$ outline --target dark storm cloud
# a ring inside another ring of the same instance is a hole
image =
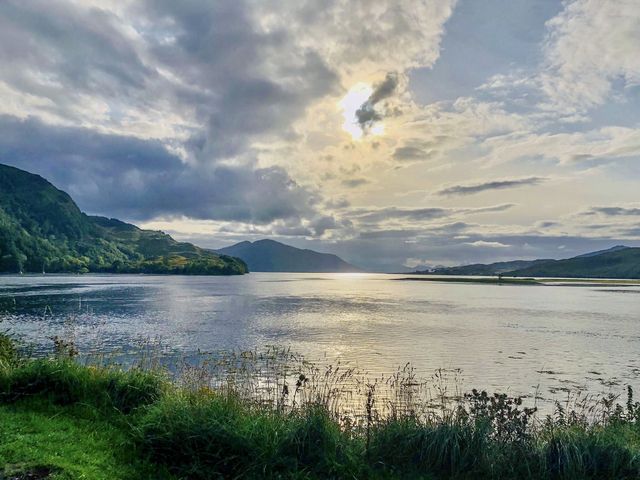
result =
[[[137,3],[127,12],[137,29],[135,33],[114,14],[97,8],[81,8],[69,2],[54,0],[27,2],[8,0],[0,3],[0,79],[17,91],[47,101],[39,109],[38,114],[46,112],[64,119],[65,123],[88,125],[93,122],[117,125],[135,109],[138,115],[169,111],[199,125],[187,145],[200,160],[209,161],[245,153],[253,137],[268,134],[283,136],[292,135],[291,126],[311,102],[338,87],[337,76],[315,51],[299,47],[288,32],[276,29],[267,33],[252,21],[250,2],[239,0],[193,0],[186,2],[148,0]]]
[[[317,194],[294,183],[282,167],[259,169],[253,161],[252,140],[265,136],[290,139],[296,134],[291,127],[308,105],[338,86],[337,75],[314,50],[301,48],[286,30],[256,27],[250,0],[191,0],[184,2],[145,0],[124,8],[122,15],[95,8],[86,8],[61,0],[0,1],[0,80],[38,107],[25,103],[21,116],[38,115],[39,120],[18,121],[15,117],[0,118],[0,160],[42,174],[72,194],[85,210],[139,220],[168,215],[265,223],[278,219],[316,218]],[[129,134],[128,124],[149,125],[141,132]],[[173,153],[173,148],[185,153],[186,162]],[[220,162],[234,157],[236,167]],[[142,139],[151,135],[164,140]]]
[[[315,216],[315,204],[319,201],[316,194],[296,184],[281,167],[264,168],[223,166],[214,164],[188,165],[168,150],[161,142],[117,135],[102,134],[86,129],[67,127],[53,127],[33,119],[21,121],[12,117],[0,116],[0,161],[41,175],[72,195],[83,209],[89,212],[135,220],[145,220],[160,216],[187,216],[199,219],[228,220],[266,224],[277,219],[288,219],[295,222],[306,216]]]
[[[437,195],[445,196],[456,195],[467,195],[492,190],[506,189],[524,186],[531,186],[540,184],[546,181],[546,178],[538,177],[527,177],[525,178],[520,178],[499,180],[470,184],[454,185],[442,189],[436,192]]]
[[[172,0],[146,0],[139,12],[157,26],[145,33],[145,39],[158,62],[184,80],[192,88],[178,93],[180,100],[191,104],[206,127],[197,140],[199,154],[204,157],[226,157],[241,153],[252,136],[271,133],[282,135],[289,133],[294,120],[300,116],[311,101],[326,94],[338,85],[336,73],[330,69],[316,52],[299,48],[284,30],[257,31],[251,20],[251,6],[248,2],[233,0],[176,2]],[[165,39],[169,33],[173,41],[167,43]]]
[[[379,83],[374,86],[374,90],[367,101],[374,106],[379,102],[384,99],[392,95],[398,85],[398,77],[397,73],[393,72],[389,72],[383,81]]]
[[[376,111],[375,107],[379,102],[392,95],[398,85],[398,75],[394,72],[389,72],[383,81],[375,85],[373,91],[369,97],[355,113],[358,122],[361,128],[365,131],[377,121],[382,119],[382,115]]]

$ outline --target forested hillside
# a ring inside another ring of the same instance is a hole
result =
[[[85,215],[78,207],[68,194],[56,188],[42,177],[5,165],[0,165],[0,272],[10,273],[25,272],[62,272],[169,273],[192,274],[241,274],[247,272],[246,263],[236,258],[217,254],[188,243],[177,242],[168,235],[158,231],[143,230],[135,226],[118,220]]]

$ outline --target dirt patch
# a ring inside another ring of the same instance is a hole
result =
[[[56,469],[45,466],[39,466],[18,470],[10,469],[0,473],[0,480],[36,480],[49,479],[53,473],[55,473]]]

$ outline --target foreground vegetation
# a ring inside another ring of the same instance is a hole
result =
[[[56,354],[50,358],[22,359],[8,338],[0,336],[0,466],[0,478],[105,479],[324,478],[420,478],[424,479],[473,478],[519,479],[638,478],[640,474],[640,407],[629,388],[625,405],[617,405],[615,397],[604,398],[595,409],[579,411],[557,407],[555,414],[543,419],[536,418],[535,409],[524,407],[520,399],[474,391],[464,397],[427,406],[402,394],[416,383],[411,374],[392,377],[396,395],[380,397],[382,385],[376,381],[362,383],[362,414],[344,415],[335,400],[341,395],[341,381],[347,378],[338,366],[321,371],[313,367],[297,374],[292,370],[279,379],[255,379],[253,385],[238,381],[262,358],[253,354],[235,356],[232,362],[217,363],[212,369],[237,367],[223,385],[203,374],[204,366],[188,366],[172,381],[165,370],[135,367],[125,371],[115,366],[79,365],[73,346],[58,340]],[[271,398],[256,393],[272,380]]]

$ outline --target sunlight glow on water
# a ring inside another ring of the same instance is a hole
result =
[[[0,277],[0,328],[8,328],[28,341],[49,348],[51,335],[75,335],[81,350],[105,351],[132,348],[146,339],[159,339],[171,348],[188,356],[194,352],[257,348],[274,344],[288,347],[312,359],[339,359],[375,374],[388,373],[410,361],[423,377],[439,368],[462,369],[463,388],[477,387],[519,394],[563,395],[566,389],[619,393],[627,383],[639,388],[640,362],[640,287],[512,286],[395,281],[393,276],[369,274],[297,274],[255,273],[242,277],[114,276],[109,275]]]

